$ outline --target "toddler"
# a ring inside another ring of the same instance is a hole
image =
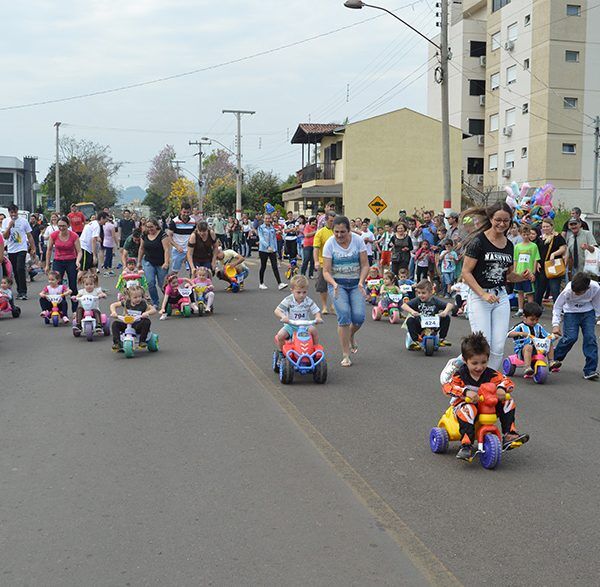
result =
[[[167,305],[170,305],[174,310],[182,297],[178,288],[183,284],[193,287],[191,279],[178,277],[178,273],[175,272],[168,275],[164,283],[164,296],[160,311],[160,320],[165,320],[167,317]],[[198,306],[193,301],[190,305],[193,311],[198,312]]]
[[[99,307],[99,298],[106,298],[104,291],[99,287],[98,276],[96,272],[89,271],[81,274],[78,280],[79,291],[74,298],[78,302],[84,294],[91,295],[97,298],[92,307],[92,311],[96,322],[96,330],[101,333],[102,329],[101,315]],[[76,311],[76,323],[73,330],[81,332],[82,328],[82,321],[85,309],[79,304]]]
[[[151,323],[149,316],[156,314],[156,309],[144,299],[144,289],[138,285],[134,285],[125,290],[125,300],[114,302],[110,307],[111,317],[114,318],[111,325],[113,340],[112,351],[119,351],[121,348],[120,336],[126,329],[128,325],[118,319],[117,308],[124,308],[124,315],[139,316],[140,318],[131,325],[139,337],[139,348],[143,349],[147,347],[147,337],[150,331]]]
[[[214,297],[215,297],[213,284],[210,275],[209,270],[205,267],[197,267],[194,271],[194,276],[192,280],[192,283],[194,287],[194,292],[202,296],[205,304],[205,311],[211,313],[213,310]]]
[[[409,278],[409,270],[406,268],[400,268],[398,274],[398,280],[397,282],[401,292],[405,293],[404,298],[414,299],[415,295],[414,290],[415,281]],[[410,290],[408,289],[410,286]]]
[[[120,296],[123,296],[124,291],[127,287],[131,287],[133,285],[140,285],[146,292],[148,286],[143,269],[137,269],[137,258],[128,258],[126,261],[125,267],[118,279],[116,286]]]
[[[0,280],[0,311],[8,311],[14,307],[14,302],[12,288],[13,283],[12,278],[5,276]]]
[[[48,299],[48,295],[61,295],[62,299],[58,305],[58,308],[62,315],[62,319],[64,323],[68,323],[69,319],[67,315],[68,311],[66,297],[71,294],[71,290],[67,288],[64,284],[59,283],[60,275],[57,271],[48,271],[48,283],[42,290],[39,295],[40,297],[40,305],[42,310],[40,316],[47,318],[49,318],[52,310],[52,304]]]
[[[457,282],[451,286],[450,290],[454,295],[455,304],[452,313],[453,316],[462,315],[467,315],[467,302],[468,294],[470,290],[469,286],[465,283],[461,277],[458,282]]]
[[[387,310],[390,304],[389,294],[400,294],[400,290],[397,284],[397,279],[395,275],[392,271],[389,270],[384,273],[383,282],[379,291],[381,308],[384,310]]]

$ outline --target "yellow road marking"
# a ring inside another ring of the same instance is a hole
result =
[[[275,400],[286,414],[312,442],[323,457],[381,523],[411,561],[422,573],[432,586],[458,586],[462,585],[454,575],[401,519],[397,513],[369,484],[348,462],[338,450],[333,446],[260,368],[254,361],[213,317],[209,317],[207,321],[215,334],[236,354],[240,362],[254,378]]]

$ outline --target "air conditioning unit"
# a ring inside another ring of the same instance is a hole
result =
[[[502,177],[506,178],[510,178],[511,176],[511,169],[509,168],[506,168],[502,169]]]
[[[482,175],[478,175],[476,178],[477,184],[482,185],[484,180],[484,176]]]
[[[481,67],[485,67],[486,65],[486,56],[480,56],[479,58],[479,62]]]
[[[483,135],[478,135],[477,138],[477,145],[480,146],[484,146],[485,144],[485,136]]]
[[[485,95],[480,95],[479,98],[479,105],[483,107],[484,105],[485,107]]]
[[[507,41],[504,46],[504,48],[508,51],[513,51],[515,45],[514,41]]]
[[[503,127],[503,135],[508,137],[512,136],[513,130],[512,126],[506,126],[508,127]]]

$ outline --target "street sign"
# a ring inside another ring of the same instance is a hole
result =
[[[387,207],[387,205],[383,199],[379,196],[375,196],[371,202],[368,205],[371,210],[376,216],[380,216],[380,215]]]

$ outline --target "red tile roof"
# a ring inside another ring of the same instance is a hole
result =
[[[297,129],[291,140],[291,144],[299,144],[316,143],[320,142],[324,135],[328,135],[342,126],[338,123],[321,124],[315,123],[300,123]]]

